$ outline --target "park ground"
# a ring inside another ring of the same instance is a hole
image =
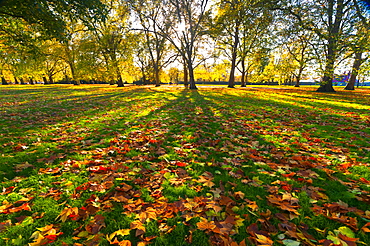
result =
[[[203,88],[188,90],[176,86],[146,87],[131,86],[120,88],[103,85],[88,86],[58,85],[0,86],[0,245],[200,245],[293,245],[370,245],[370,88],[347,91],[337,88],[337,93],[317,93],[313,87],[248,88]]]

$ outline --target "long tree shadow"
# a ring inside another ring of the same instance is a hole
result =
[[[13,171],[9,171],[8,163],[27,163],[41,165],[37,160],[41,158],[46,158],[57,155],[68,158],[68,155],[63,154],[67,149],[71,149],[77,145],[81,145],[81,142],[93,138],[97,139],[101,130],[102,134],[108,134],[117,129],[110,120],[114,122],[119,120],[128,121],[148,108],[154,108],[157,102],[150,99],[154,93],[150,90],[141,88],[130,88],[123,92],[121,90],[108,93],[100,94],[94,91],[87,98],[83,95],[73,96],[69,95],[68,90],[57,98],[52,97],[45,100],[39,97],[34,98],[35,102],[26,104],[6,106],[4,111],[8,111],[8,107],[12,108],[1,117],[1,123],[2,127],[0,133],[2,136],[0,143],[0,150],[3,155],[1,159],[2,167],[2,175],[10,179],[19,174]],[[163,103],[169,100],[165,97],[163,97]],[[5,97],[4,101],[8,101]]]

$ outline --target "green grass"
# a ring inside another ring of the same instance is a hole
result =
[[[4,86],[0,88],[0,245],[110,245],[114,240],[139,245],[215,245],[237,243],[249,245],[285,245],[293,241],[306,245],[328,245],[334,237],[341,238],[340,234],[357,239],[357,244],[370,244],[370,238],[366,224],[370,221],[370,89],[359,89],[352,92],[316,93],[312,87],[271,89],[261,88],[232,89],[203,87],[196,91],[185,90],[180,87],[137,87],[117,88],[106,86],[35,85],[31,86]]]

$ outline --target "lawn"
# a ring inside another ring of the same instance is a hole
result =
[[[238,89],[216,88],[201,88],[195,91],[176,87],[127,87],[54,85],[0,86],[0,245],[182,245],[293,245],[370,245],[370,89],[359,89],[351,92],[339,90],[335,93],[316,93],[313,88],[284,87],[280,89],[254,88]]]

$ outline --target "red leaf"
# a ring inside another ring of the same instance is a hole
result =
[[[180,167],[184,167],[188,165],[187,164],[183,162],[177,161],[175,164]]]
[[[362,177],[358,180],[360,181],[367,184],[370,184],[370,181]]]

